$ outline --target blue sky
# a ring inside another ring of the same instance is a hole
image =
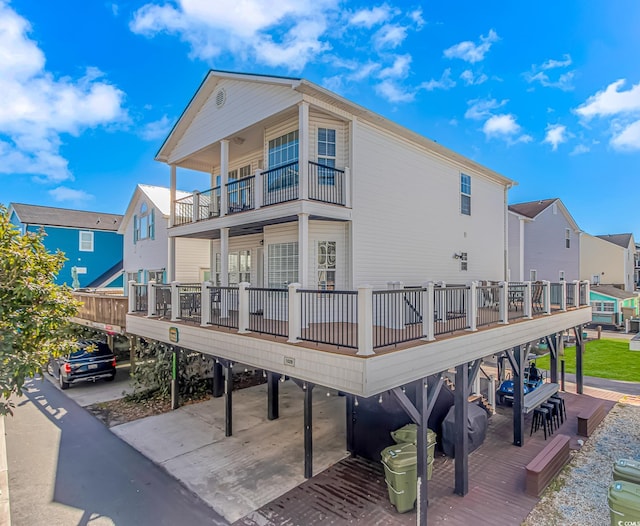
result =
[[[0,198],[0,203],[20,202],[123,214],[137,182],[168,186],[170,169],[152,159],[209,68],[307,78],[520,182],[510,193],[510,203],[560,196],[582,229],[593,234],[632,232],[640,239],[639,191],[640,139],[640,2],[629,0],[583,2],[579,0],[524,2],[341,2],[337,0],[188,0],[174,1],[0,0]],[[185,189],[205,188],[207,178]]]

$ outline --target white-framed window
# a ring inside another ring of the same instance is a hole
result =
[[[600,275],[598,274],[594,275],[592,275],[591,282],[592,285],[599,285],[600,283]]]
[[[134,244],[141,240],[148,239],[154,239],[155,229],[154,212],[154,208],[149,208],[145,201],[140,206],[138,215],[134,215]]]
[[[133,281],[138,282],[139,275],[137,271],[135,272],[128,272],[126,273],[127,279],[127,284],[129,281]]]
[[[154,280],[157,283],[164,283],[165,279],[165,271],[163,270],[149,270],[148,273],[148,278],[147,276],[148,281]]]
[[[537,281],[537,270],[535,269],[530,269],[530,281]]]
[[[460,174],[460,210],[462,214],[467,215],[471,215],[471,180],[470,176],[465,174]]]
[[[565,271],[561,270],[559,272],[559,281],[565,281]]]
[[[570,248],[571,246],[571,230],[567,228],[566,230],[565,228],[565,248]]]
[[[86,252],[94,252],[94,232],[90,231],[79,231],[79,251]]]
[[[242,282],[250,282],[251,276],[251,250],[241,250],[243,251],[231,252],[228,255],[228,286],[236,286]],[[217,252],[216,256],[215,279],[214,286],[221,286],[221,254]],[[207,268],[204,274],[208,278],[210,274]]]
[[[615,312],[615,302],[609,301],[591,301],[591,305],[594,312],[605,313],[611,313]]]
[[[463,271],[468,271],[468,253],[466,252],[461,252],[460,255],[460,270]]]
[[[267,185],[268,191],[277,191],[286,188],[294,187],[298,185],[298,171],[297,164],[280,170],[273,170],[276,168],[283,167],[298,161],[298,152],[299,136],[298,129],[277,138],[270,140],[268,144],[268,153],[269,171]]]
[[[269,288],[286,288],[290,283],[294,283],[298,281],[298,242],[287,242],[289,243],[269,244],[267,252],[267,262],[268,266],[267,279]]]
[[[337,243],[334,241],[317,241],[317,286],[319,290],[335,290],[337,262],[337,253],[336,249]]]
[[[336,168],[336,130],[328,128],[317,128],[317,160],[318,164],[332,168]],[[335,185],[335,174],[334,170],[318,168],[318,184],[323,185]]]

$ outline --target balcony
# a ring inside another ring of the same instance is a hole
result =
[[[288,289],[253,288],[245,282],[236,287],[216,287],[208,283],[136,284],[130,282],[129,312],[199,327],[221,329],[243,335],[264,335],[302,346],[359,356],[369,356],[481,330],[550,316],[589,305],[589,282],[527,282],[505,282],[483,285],[476,283],[458,286],[441,286],[431,283],[424,287],[379,290],[363,287],[355,291],[323,290],[306,290],[293,283]]]
[[[285,165],[229,182],[225,186],[224,191],[226,195],[226,210],[222,210],[221,194],[223,190],[220,186],[201,192],[197,192],[175,201],[175,213],[174,226],[178,226],[247,211],[301,199],[299,163],[293,162]],[[346,178],[345,171],[310,161],[308,165],[308,200],[342,206],[346,206]]]
[[[81,303],[77,316],[71,321],[84,325],[119,334],[123,333],[126,325],[127,303],[127,298],[121,295],[96,293],[72,292],[74,299]],[[139,298],[143,297],[140,289],[136,295]],[[142,304],[137,307],[141,308]]]

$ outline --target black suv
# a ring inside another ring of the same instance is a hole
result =
[[[51,358],[47,366],[47,372],[54,377],[58,378],[61,389],[67,389],[70,384],[101,379],[112,381],[116,374],[116,358],[106,343],[94,341],[79,341],[77,350],[68,355],[55,358]]]

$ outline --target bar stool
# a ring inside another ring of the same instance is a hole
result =
[[[566,415],[566,410],[565,401],[563,397],[559,394],[555,394],[550,397],[553,399],[559,400],[561,404],[560,405],[561,414],[563,415],[565,420],[566,420],[567,416]]]
[[[549,423],[550,435],[553,434],[554,430],[555,430],[554,423],[554,418],[557,419],[557,413],[555,416],[554,413],[555,406],[546,402],[541,404],[540,405],[541,408],[547,409],[548,413],[547,415],[547,419]]]
[[[534,413],[532,421],[530,436],[542,426],[544,433],[544,439],[547,440],[547,433],[548,425],[550,425],[549,412],[546,408],[539,407],[534,409]]]
[[[564,423],[564,418],[561,407],[562,403],[560,399],[555,399],[557,398],[550,397],[547,402],[548,403],[553,405],[554,407],[554,415],[559,418],[560,422],[558,423],[560,424]]]

